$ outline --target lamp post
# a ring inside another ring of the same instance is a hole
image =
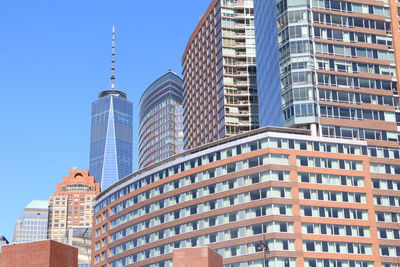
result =
[[[259,242],[259,246],[257,247],[258,249],[263,251],[264,255],[263,262],[263,267],[269,267],[267,266],[266,265],[266,257],[268,253],[269,255],[270,251],[268,245],[265,239],[265,233],[262,241],[261,239]]]

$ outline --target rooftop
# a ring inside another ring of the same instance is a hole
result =
[[[101,98],[105,97],[109,95],[113,95],[119,97],[123,99],[127,99],[127,97],[126,93],[122,92],[123,91],[111,90],[105,90],[107,91],[103,91],[99,93],[99,98]]]
[[[257,135],[262,133],[271,132],[286,134],[291,134],[307,136],[311,136],[311,131],[302,129],[269,126],[268,127],[258,128],[258,129],[235,135],[230,137],[226,137],[212,142],[180,153],[161,161],[141,169],[129,175],[115,183],[99,194],[96,198],[97,202],[105,195],[110,191],[114,189],[118,186],[130,180],[134,177],[138,176],[157,167],[173,161],[175,160],[210,148],[219,146],[223,144],[228,143],[248,137]],[[335,140],[334,138],[330,140]]]
[[[32,200],[26,207],[25,209],[48,209],[48,201],[46,200]]]

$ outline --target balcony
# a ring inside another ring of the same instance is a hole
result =
[[[236,56],[243,57],[243,56],[246,57],[246,52],[236,52]]]
[[[237,71],[236,74],[236,76],[248,76],[249,73],[246,71]]]

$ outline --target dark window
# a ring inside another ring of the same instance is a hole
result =
[[[300,165],[303,166],[308,166],[308,161],[307,157],[300,157]]]
[[[209,192],[210,194],[214,194],[215,192],[215,185],[209,185]]]
[[[180,216],[179,211],[175,211],[174,213],[174,217],[175,219],[179,219]]]
[[[259,190],[255,190],[257,191],[251,191],[250,194],[251,200],[255,200],[260,199],[260,194]]]
[[[351,236],[352,235],[352,231],[351,226],[346,226],[346,235]]]
[[[232,164],[228,164],[227,167],[227,173],[230,173],[235,172],[236,168],[236,163],[230,163]]]
[[[313,241],[306,241],[306,250],[309,251],[315,251],[315,246]]]
[[[285,223],[280,223],[280,232],[287,232],[287,224]]]
[[[389,256],[389,251],[388,246],[381,246],[381,255],[384,256]]]
[[[312,208],[310,207],[304,207],[304,215],[307,216],[312,216]]]
[[[210,210],[212,210],[216,208],[216,201],[214,200],[209,202],[210,208]]]
[[[283,172],[278,172],[278,179],[279,181],[283,181],[284,180],[284,176]]]
[[[216,218],[214,217],[210,217],[209,220],[209,226],[214,226],[216,223]]]
[[[254,142],[249,143],[250,149],[252,151],[257,150],[258,149],[258,145],[256,141]]]
[[[288,240],[284,240],[282,241],[283,249],[284,250],[288,250],[289,249],[288,246]]]
[[[212,243],[216,242],[216,233],[211,233],[210,236],[210,243]]]
[[[193,205],[195,206],[191,206],[190,209],[190,214],[192,215],[197,214],[197,205]]]
[[[353,244],[351,243],[347,243],[347,247],[348,253],[354,253],[354,251]]]
[[[279,211],[281,215],[285,215],[286,213],[286,207],[284,206],[279,206]],[[311,216],[311,212],[310,210],[310,215],[305,215],[307,216]]]
[[[305,173],[301,173],[301,182],[307,182],[307,184],[310,180],[309,179],[309,174]]]
[[[380,237],[381,238],[387,238],[387,234],[385,229],[379,229]]]
[[[322,243],[322,251],[324,252],[328,252],[329,251],[328,246],[328,242],[324,241]]]
[[[321,234],[327,234],[327,228],[325,224],[322,224],[321,227]]]
[[[252,227],[253,231],[253,235],[260,234],[262,233],[262,229],[261,225],[253,225]]]
[[[252,158],[248,160],[249,166],[249,168],[256,167],[259,165],[258,158],[259,157],[254,157],[256,158]]]
[[[238,238],[238,230],[236,229],[232,229],[231,232],[231,237],[232,239],[237,238]]]

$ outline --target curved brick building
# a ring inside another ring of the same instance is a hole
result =
[[[183,118],[182,95],[183,94],[182,81],[175,73],[169,71],[151,84],[142,95],[140,102],[140,113],[139,117],[140,121],[139,132],[139,169],[167,158],[183,151],[184,146],[183,141]]]
[[[400,211],[400,149],[379,149],[369,146],[363,141],[313,137],[305,130],[280,128],[262,128],[257,130],[224,139],[187,151],[132,174],[110,187],[99,195],[95,207],[93,241],[93,266],[165,266],[172,266],[172,253],[174,249],[201,246],[209,246],[223,256],[224,266],[263,266],[264,253],[259,250],[259,241],[265,239],[269,252],[266,256],[266,266],[372,266],[393,266],[400,256],[399,233]]]

